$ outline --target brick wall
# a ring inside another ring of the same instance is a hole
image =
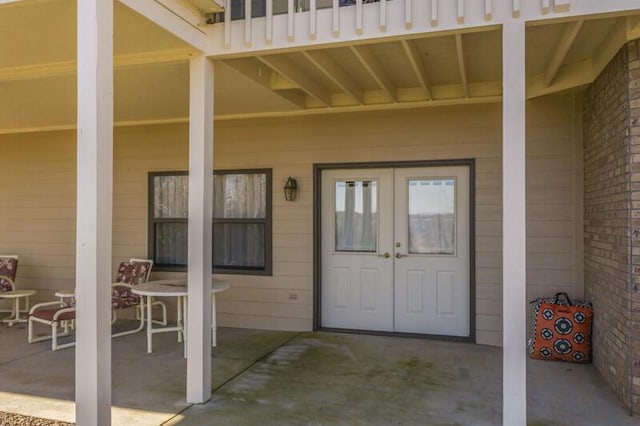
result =
[[[585,295],[594,305],[595,316],[593,338],[594,364],[613,388],[622,402],[636,413],[640,413],[640,42],[634,41],[622,48],[585,93],[584,112],[584,217]]]

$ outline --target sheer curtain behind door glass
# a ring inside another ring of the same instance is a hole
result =
[[[409,179],[408,186],[409,252],[413,254],[455,254],[455,179],[449,178],[442,179]]]
[[[351,252],[375,252],[377,248],[377,181],[359,181],[339,181],[335,183],[335,250]]]

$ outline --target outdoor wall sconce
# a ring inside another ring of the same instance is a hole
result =
[[[296,179],[295,179],[290,176],[289,176],[284,186],[284,190],[285,200],[288,201],[293,201],[296,199],[298,186],[297,188],[297,183]]]

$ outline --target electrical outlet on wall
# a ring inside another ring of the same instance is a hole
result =
[[[297,300],[298,298],[298,297],[297,293],[289,293],[288,299],[291,300]]]

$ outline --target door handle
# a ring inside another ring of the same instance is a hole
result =
[[[385,254],[379,254],[376,256],[387,259],[390,257],[390,254],[387,252],[383,253]]]
[[[399,253],[396,253],[395,257],[398,259],[406,257],[408,257],[408,255]]]

